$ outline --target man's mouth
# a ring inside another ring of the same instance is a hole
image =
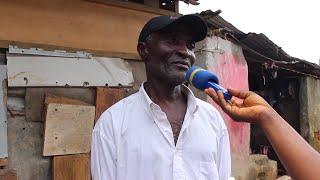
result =
[[[186,69],[186,70],[190,68],[190,64],[188,62],[183,61],[179,61],[171,63],[178,67],[182,69]]]

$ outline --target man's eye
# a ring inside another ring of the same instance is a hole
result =
[[[178,39],[174,37],[172,37],[171,39],[170,37],[170,41],[172,44],[176,44],[178,41]]]

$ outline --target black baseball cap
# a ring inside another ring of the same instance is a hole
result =
[[[186,26],[191,31],[193,39],[196,42],[203,40],[206,37],[207,33],[207,26],[203,19],[199,16],[194,14],[188,14],[190,15],[178,16],[165,16],[167,15],[154,17],[147,22],[142,29],[140,33],[138,41],[141,42],[145,42],[146,38],[151,34],[155,32],[160,32],[175,26],[175,25],[182,24]]]

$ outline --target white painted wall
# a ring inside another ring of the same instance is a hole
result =
[[[74,86],[78,87],[85,86],[89,87],[96,86],[104,86],[108,83],[108,86],[119,86],[120,83],[123,86],[132,86],[133,80],[134,82],[132,71],[128,63],[121,59],[117,58],[95,57],[90,59],[74,58],[53,57],[39,56],[34,56],[12,55],[13,54],[7,56],[8,76],[8,87],[33,87],[46,86]]]

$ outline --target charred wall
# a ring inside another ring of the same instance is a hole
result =
[[[249,69],[249,89],[259,94],[298,132],[300,133],[300,103],[299,99],[300,91],[300,75],[289,72],[285,70],[279,69],[276,67],[271,68],[261,64],[254,63],[248,63]],[[262,130],[256,125],[251,125],[250,145],[252,153],[257,154],[263,154],[267,155],[270,159],[278,161],[279,174],[286,174],[284,168],[267,138]]]

